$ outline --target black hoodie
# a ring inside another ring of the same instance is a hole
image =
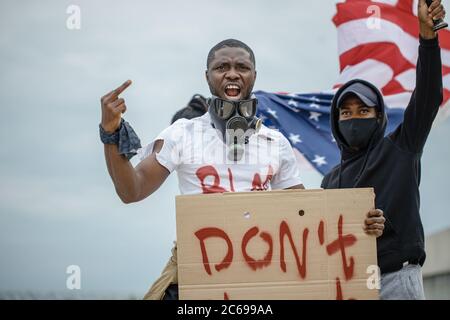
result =
[[[376,196],[375,202],[376,208],[383,209],[386,220],[384,232],[382,236],[377,239],[378,261],[382,273],[392,272],[401,269],[404,262],[423,264],[425,260],[424,241],[424,234],[419,211],[420,203],[419,185],[421,172],[420,161],[425,143],[442,100],[442,76],[440,50],[437,38],[429,40],[420,39],[420,43],[416,74],[416,88],[404,113],[403,122],[390,135],[384,136],[387,123],[383,98],[378,89],[368,82],[361,80],[352,80],[339,89],[334,98],[330,115],[332,132],[341,151],[341,164],[332,169],[324,178],[322,182],[322,188],[328,189],[337,188],[351,188],[374,187]],[[366,149],[355,151],[346,144],[338,128],[339,111],[336,102],[342,91],[354,82],[359,82],[371,88],[378,96],[378,110],[381,114],[378,128]]]

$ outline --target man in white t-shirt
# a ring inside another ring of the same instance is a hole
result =
[[[130,129],[123,130],[124,122],[120,117],[126,110],[125,100],[118,97],[132,82],[128,80],[121,86],[102,97],[102,119],[100,127],[101,137],[104,144],[105,157],[109,173],[119,196],[124,203],[136,202],[144,199],[158,189],[172,171],[177,170],[181,194],[254,191],[276,189],[303,189],[293,150],[288,141],[281,133],[263,126],[255,116],[257,101],[252,95],[253,86],[256,79],[255,58],[252,50],[245,44],[238,40],[230,39],[219,43],[209,51],[205,75],[212,95],[208,102],[210,110],[201,117],[190,120],[180,119],[162,132],[141,154],[141,162],[134,168],[120,150],[119,136]],[[173,250],[173,255],[162,274],[146,295],[146,299],[177,298],[176,246]],[[366,232],[379,236],[384,228],[384,219],[380,210],[372,210],[365,221]]]
[[[257,132],[248,137],[242,157],[238,160],[229,159],[230,147],[225,144],[216,130],[212,127],[210,114],[208,112],[201,116],[191,120],[183,119],[178,120],[159,134],[154,143],[150,144],[140,152],[141,161],[152,155],[153,149],[158,141],[164,141],[162,148],[155,155],[156,161],[170,172],[175,170],[178,175],[179,186],[181,194],[191,194],[225,192],[237,192],[295,188],[302,188],[299,172],[294,153],[287,139],[280,133],[262,125]]]

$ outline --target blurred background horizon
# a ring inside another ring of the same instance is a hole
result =
[[[172,174],[158,191],[140,203],[124,205],[117,196],[107,171],[98,132],[100,117],[100,97],[129,78],[134,82],[123,95],[129,108],[124,118],[131,123],[145,145],[168,125],[173,114],[186,105],[194,93],[209,95],[204,73],[209,49],[224,38],[236,38],[248,44],[255,52],[258,75],[254,89],[272,92],[311,92],[331,89],[339,74],[336,29],[331,20],[336,10],[334,0],[318,1],[295,0],[271,1],[154,1],[19,1],[5,0],[0,5],[0,94],[2,98],[0,128],[2,147],[0,151],[0,298],[142,298],[167,262],[175,235],[175,196],[179,194],[176,175]],[[421,213],[426,235],[430,235],[450,228],[449,199],[450,119],[433,127],[423,155],[421,190]],[[67,290],[67,269],[71,264],[81,267],[81,290]],[[68,17],[67,8],[72,5],[80,7],[81,29],[70,30],[66,24]],[[307,188],[319,188],[321,176],[312,170],[301,173]],[[450,0],[444,0],[444,4],[449,10]]]

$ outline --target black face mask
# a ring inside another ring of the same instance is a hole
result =
[[[367,147],[371,138],[376,130],[378,126],[378,118],[369,118],[367,119],[352,119],[339,121],[339,130],[348,145],[353,148],[362,149]]]

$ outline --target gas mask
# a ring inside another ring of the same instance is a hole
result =
[[[257,105],[258,102],[256,98],[236,101],[222,99],[214,96],[208,101],[209,107],[209,111],[212,121],[212,126],[221,133],[223,140],[229,148],[228,157],[230,160],[239,161],[242,157],[244,150],[243,145],[247,144],[249,137],[260,129],[262,123],[261,119],[256,117]]]

